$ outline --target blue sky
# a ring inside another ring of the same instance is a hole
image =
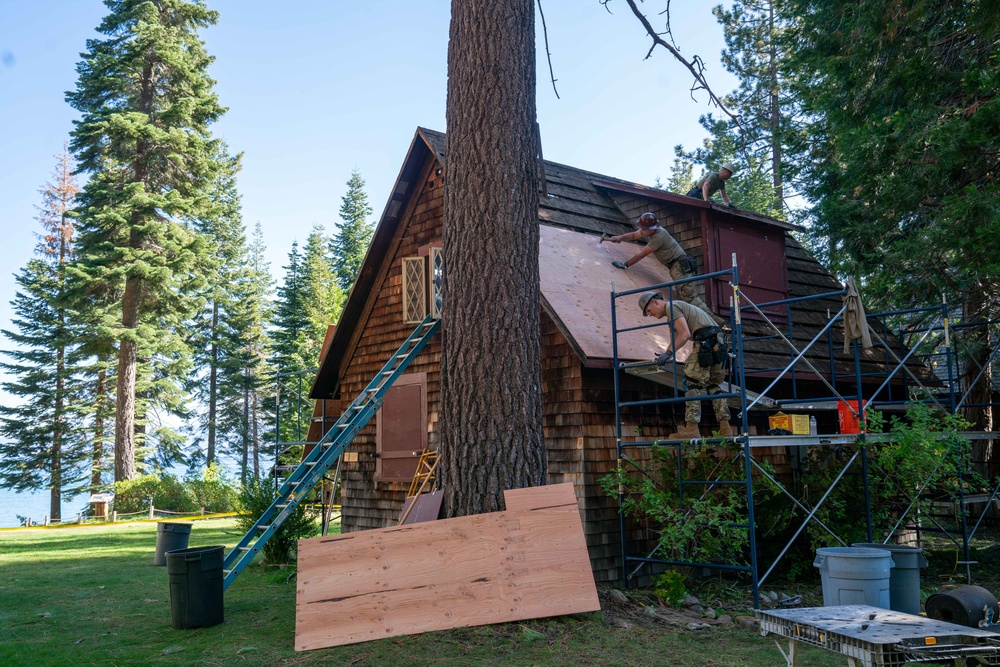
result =
[[[304,241],[314,223],[333,231],[351,170],[359,168],[378,219],[417,125],[445,131],[446,61],[450,3],[445,0],[412,1],[388,0],[276,3],[253,0],[208,0],[221,15],[219,23],[201,34],[209,52],[217,58],[211,70],[222,105],[230,109],[213,131],[246,156],[239,182],[247,228],[260,221],[276,280],[294,240]],[[709,110],[705,94],[690,97],[690,74],[661,48],[646,61],[649,39],[623,0],[611,0],[610,13],[596,0],[542,0],[560,99],[552,92],[538,21],[538,116],[546,159],[646,184],[667,176],[676,143],[692,147],[705,136],[696,119]],[[36,242],[38,191],[49,178],[76,116],[63,97],[76,84],[75,66],[107,9],[99,0],[0,0],[0,231],[0,328],[10,329],[14,276],[30,257]],[[672,22],[677,45],[688,58],[698,54],[705,61],[710,82],[719,93],[729,91],[736,83],[718,62],[724,39],[707,3],[672,3]],[[642,4],[656,24],[663,22],[652,14],[665,1]]]

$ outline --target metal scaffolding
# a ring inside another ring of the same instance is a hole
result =
[[[746,531],[747,552],[741,562],[700,562],[687,558],[658,558],[658,548],[630,548],[629,519],[623,510],[626,492],[620,485],[618,489],[623,582],[628,582],[650,564],[684,566],[747,573],[751,580],[755,607],[759,607],[759,590],[811,522],[844,546],[833,525],[825,525],[815,514],[847,475],[860,476],[868,542],[874,542],[869,476],[868,447],[888,441],[889,435],[865,433],[865,417],[868,410],[900,410],[919,402],[953,415],[966,408],[992,408],[994,402],[970,402],[973,387],[987,374],[1000,348],[997,321],[953,322],[948,304],[866,315],[866,320],[874,347],[863,350],[858,340],[852,340],[838,356],[834,332],[843,330],[846,305],[834,314],[828,310],[823,325],[796,326],[792,305],[814,305],[846,296],[848,289],[755,304],[741,291],[735,253],[732,269],[642,288],[611,293],[616,434],[618,467],[646,476],[637,452],[657,446],[672,448],[677,461],[676,485],[679,507],[684,511],[688,488],[698,489],[700,498],[728,487],[745,494],[745,521],[728,525]],[[726,393],[685,397],[676,360],[657,373],[655,362],[624,362],[619,359],[619,335],[673,324],[671,315],[652,324],[618,328],[618,300],[652,290],[663,291],[671,304],[677,287],[687,282],[728,279],[732,288],[730,327],[730,379]],[[622,413],[632,408],[723,398],[739,406],[735,437],[682,440],[623,438]],[[755,456],[755,449],[787,445],[801,457],[805,447],[828,446],[846,459],[820,499],[810,508]],[[751,435],[750,411],[777,408],[807,411],[839,410],[851,413],[860,423],[859,434]],[[805,517],[776,557],[761,574],[758,530],[754,515],[755,475],[791,502]],[[966,472],[958,464],[956,514],[960,528],[950,530],[925,513],[919,518],[935,525],[927,528],[916,522],[916,530],[942,532],[962,550],[967,579],[971,581],[969,543],[1000,494],[1000,478],[989,493],[967,498],[962,481]],[[684,479],[684,459],[695,447],[704,446],[730,446],[740,474],[732,479]],[[622,401],[621,373],[643,376],[674,388],[674,397]],[[787,348],[787,365],[749,368],[746,363],[759,347],[776,342]],[[912,518],[930,479],[917,490],[898,490],[906,505],[885,540],[902,527],[914,529]],[[977,362],[956,331],[978,331],[982,363]],[[994,439],[997,434],[988,432],[961,433],[970,449],[972,441]],[[983,509],[970,527],[968,504],[983,504]],[[788,320],[779,327],[767,313],[785,313]],[[753,317],[754,331],[748,333],[743,316]],[[747,380],[767,387],[754,391],[747,390]],[[825,346],[826,364],[819,362]]]

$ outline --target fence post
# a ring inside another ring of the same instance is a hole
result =
[[[82,512],[81,512],[77,514],[77,524],[82,524],[83,522],[83,516]]]
[[[150,520],[154,519],[154,507],[152,503],[150,504],[149,513],[149,518]]]
[[[48,526],[50,525],[50,521],[48,515],[46,515],[45,517],[44,515],[43,524],[44,526]]]
[[[117,511],[113,510],[111,514],[111,522],[114,523],[117,521]]]

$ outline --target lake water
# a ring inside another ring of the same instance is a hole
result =
[[[50,511],[50,496],[48,491],[32,493],[26,492],[19,493],[6,489],[0,489],[0,528],[21,526],[18,515],[29,517],[35,522],[42,523]],[[88,504],[89,494],[83,494],[68,501],[63,499],[61,506],[62,517],[65,521],[75,519],[77,513],[87,508]]]

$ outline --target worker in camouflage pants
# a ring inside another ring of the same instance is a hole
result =
[[[719,394],[726,375],[727,351],[722,335],[722,331],[708,313],[684,301],[674,301],[668,304],[658,292],[646,291],[639,297],[639,304],[644,316],[662,317],[669,316],[672,322],[672,347],[657,357],[657,364],[662,367],[670,362],[675,352],[690,340],[694,342],[693,351],[684,364],[686,389],[685,396],[690,397]],[[684,440],[701,437],[699,426],[702,415],[701,399],[685,401],[685,425],[676,432],[669,435],[669,439]],[[719,423],[719,433],[724,437],[732,437],[733,432],[729,422],[730,414],[727,398],[712,399],[715,415]]]

